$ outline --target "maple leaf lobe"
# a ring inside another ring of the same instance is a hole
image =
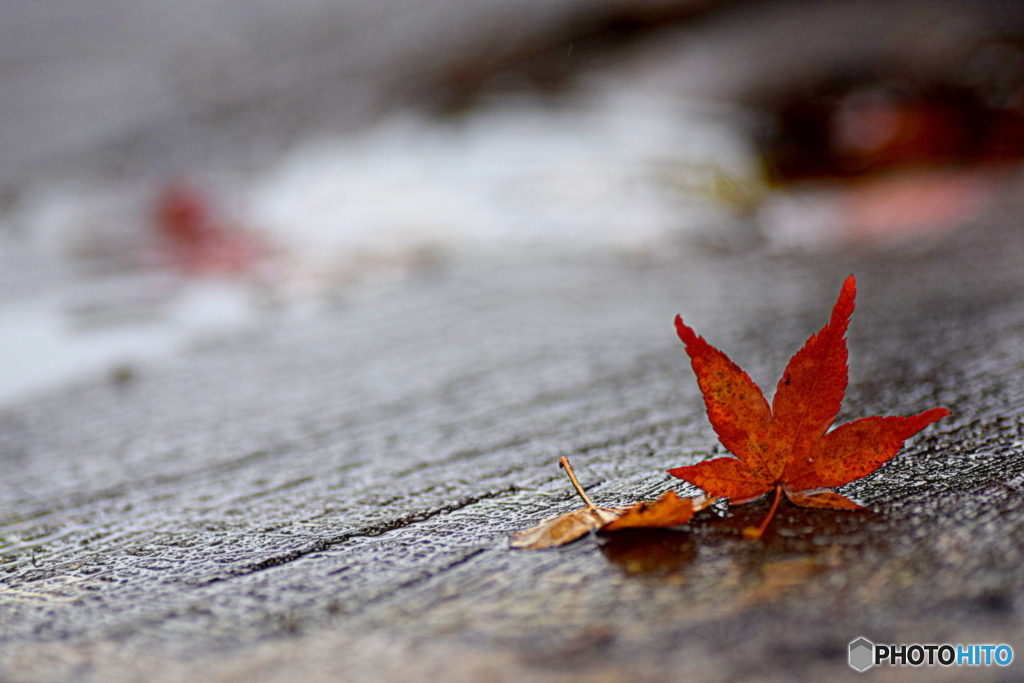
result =
[[[785,476],[788,485],[796,490],[806,490],[814,488],[834,488],[866,476],[892,458],[902,447],[906,440],[932,423],[944,418],[951,413],[947,408],[932,408],[917,415],[902,417],[873,417],[863,418],[844,424],[827,434],[820,442],[814,454],[801,462],[793,462],[787,468]]]
[[[731,504],[739,504],[759,498],[776,486],[774,481],[753,470],[743,462],[736,458],[725,456],[691,465],[668,470],[669,474],[689,482],[703,489],[709,496],[730,498]]]
[[[708,417],[722,444],[739,459],[751,466],[770,470],[767,438],[771,421],[771,410],[761,391],[749,376],[724,353],[710,345],[683,322],[681,316],[677,316],[675,322],[677,333],[684,343],[703,395]]]

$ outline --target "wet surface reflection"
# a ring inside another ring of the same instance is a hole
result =
[[[697,542],[690,533],[665,529],[627,529],[608,535],[601,549],[606,557],[618,566],[628,575],[669,576],[675,575],[696,559],[698,552]]]
[[[628,576],[685,581],[689,573],[702,573],[712,567],[724,577],[744,577],[743,602],[756,602],[770,598],[807,580],[844,564],[845,550],[864,546],[869,540],[869,526],[880,516],[871,510],[843,511],[798,508],[787,501],[781,502],[778,513],[759,541],[744,540],[743,530],[761,522],[770,505],[770,499],[748,505],[699,513],[692,524],[672,530],[631,530],[603,535],[602,551],[605,556]]]

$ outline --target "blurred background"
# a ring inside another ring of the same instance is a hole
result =
[[[765,254],[851,250],[922,254],[957,230],[980,229],[986,215],[1019,194],[1024,153],[1024,7],[1018,2],[646,0],[232,0],[44,0],[0,6],[0,405],[98,374],[128,380],[133,368],[268,321],[294,321],[382,283],[399,281],[486,253],[550,260],[611,256],[646,262],[686,253],[759,250]]]

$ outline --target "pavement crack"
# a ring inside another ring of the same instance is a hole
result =
[[[374,537],[426,521],[437,516],[457,511],[485,500],[516,493],[520,490],[518,486],[512,485],[501,489],[471,496],[467,496],[443,505],[419,512],[411,513],[368,528],[364,531],[348,534],[331,545],[334,545],[359,537]]]
[[[319,538],[304,547],[269,557],[263,560],[227,572],[217,577],[213,577],[199,585],[204,586],[230,579],[248,576],[261,571],[289,564],[309,555],[335,548],[357,538],[372,538],[427,521],[435,517],[460,510],[482,501],[516,493],[520,490],[518,486],[512,485],[504,488],[461,498],[451,502],[418,512],[412,513],[358,530],[327,538]]]

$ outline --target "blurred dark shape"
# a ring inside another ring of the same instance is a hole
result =
[[[917,79],[911,74],[836,74],[829,79],[782,95],[773,111],[775,126],[763,142],[764,157],[771,179],[779,183],[829,177],[848,178],[900,169],[996,164],[1024,159],[1024,47],[1018,42],[1001,41],[977,46],[960,71],[951,71],[938,78]]]
[[[556,95],[565,92],[583,71],[614,62],[616,58],[641,45],[660,29],[686,24],[704,14],[736,0],[607,0],[602,3],[587,7],[560,26],[558,31],[542,39],[524,43],[515,51],[491,54],[482,60],[478,54],[469,54],[444,66],[430,87],[426,101],[443,112],[461,111],[472,107],[482,95],[505,91],[528,92],[543,95]]]
[[[118,387],[124,387],[133,382],[136,378],[136,370],[132,365],[126,364],[120,364],[111,369],[109,377],[111,383]]]
[[[163,240],[167,265],[195,275],[225,275],[238,274],[251,269],[268,254],[267,249],[253,236],[219,218],[210,199],[195,187],[179,181],[167,184],[158,196],[154,211],[154,223]]]

